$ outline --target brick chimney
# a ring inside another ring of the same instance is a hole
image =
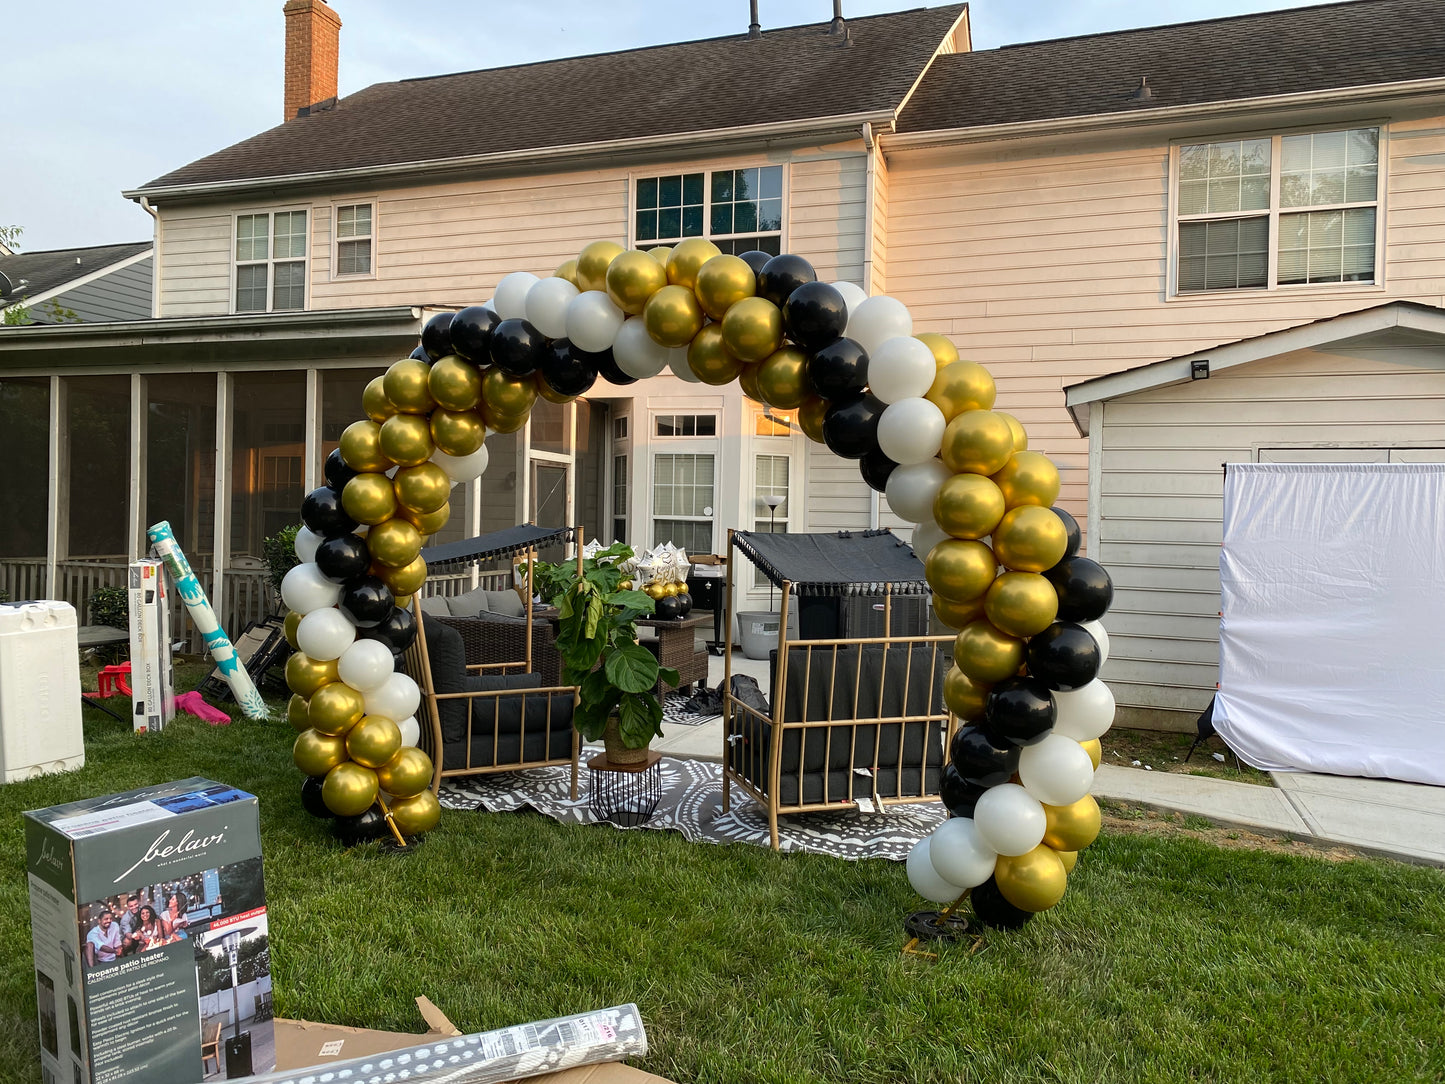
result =
[[[337,96],[340,17],[322,0],[286,0],[284,5],[285,31],[284,121],[289,121],[297,117],[299,111]]]

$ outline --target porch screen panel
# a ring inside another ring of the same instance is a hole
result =
[[[45,377],[0,379],[0,463],[8,464],[3,488],[6,495],[4,516],[0,518],[0,558],[26,558],[43,563],[47,552],[47,514],[49,463],[49,380]],[[6,581],[0,572],[0,586]]]
[[[167,519],[194,568],[209,568],[214,545],[215,499],[216,377],[209,374],[172,374],[147,380],[146,526]]]
[[[367,384],[376,377],[384,375],[387,367],[380,365],[370,368],[344,369],[329,369],[320,371],[321,397],[321,462],[317,464],[319,480],[322,476],[319,471],[327,455],[339,446],[340,435],[349,425],[363,417],[362,395]]]
[[[63,480],[62,501],[68,502],[67,552],[70,557],[102,557],[125,563],[128,559],[126,529],[130,452],[130,382],[128,376],[64,378],[67,395],[66,421],[68,434],[69,468]]]
[[[240,373],[233,377],[233,419],[231,477],[231,559],[236,568],[261,567],[264,556],[263,540],[287,526],[300,523],[300,506],[304,497],[303,466],[305,451],[306,377],[304,371]]]
[[[574,512],[577,524],[584,529],[586,539],[602,539],[603,488],[607,409],[604,404],[578,400],[577,433],[574,476],[576,489]]]

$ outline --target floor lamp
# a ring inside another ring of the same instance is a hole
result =
[[[770,534],[775,532],[775,523],[776,511],[786,498],[777,494],[769,494],[762,499],[770,511]],[[770,581],[770,610],[773,605],[774,586]]]

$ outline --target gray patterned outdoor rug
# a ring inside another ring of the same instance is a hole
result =
[[[690,693],[668,692],[664,700],[664,727],[671,725],[696,726],[721,718],[719,712],[703,714],[696,713],[688,707],[695,694]]]
[[[678,831],[691,842],[743,843],[769,847],[767,811],[734,786],[730,813],[722,813],[721,766],[716,763],[664,757],[661,762],[660,799],[655,813],[640,828]],[[889,806],[887,813],[812,813],[778,818],[781,851],[820,853],[848,860],[879,858],[903,861],[914,844],[945,818],[946,812],[940,802]],[[439,794],[445,809],[508,812],[530,809],[568,824],[613,824],[596,816],[588,806],[588,758],[601,750],[599,745],[583,750],[578,801],[569,800],[570,767],[553,767],[445,781]]]

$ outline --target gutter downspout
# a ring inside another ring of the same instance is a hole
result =
[[[140,207],[154,219],[153,240],[152,319],[159,318],[161,314],[160,310],[162,258],[163,224],[157,211],[150,203],[147,197],[142,196],[138,199]]]

